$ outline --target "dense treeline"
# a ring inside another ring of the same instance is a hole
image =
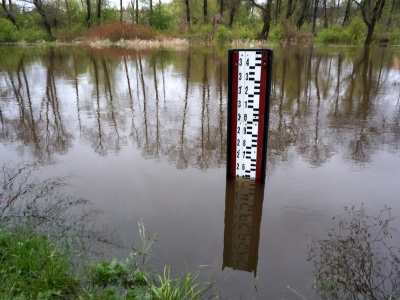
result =
[[[0,12],[0,42],[33,41],[43,40],[48,41],[68,41],[84,37],[92,27],[118,23],[146,25],[167,36],[183,36],[194,40],[224,42],[228,42],[234,39],[258,39],[273,42],[309,42],[313,40],[324,43],[367,44],[374,42],[400,41],[400,0],[248,0],[173,0],[168,3],[161,2],[153,3],[153,0],[130,0],[129,4],[124,6],[122,0],[114,3],[106,0],[1,0],[2,8]],[[124,30],[123,27],[116,26],[113,30]]]

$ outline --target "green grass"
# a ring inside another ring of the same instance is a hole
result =
[[[74,293],[76,280],[69,274],[70,257],[46,237],[29,231],[16,228],[11,230],[2,229],[0,232],[0,265],[2,266],[0,272],[0,299],[13,299],[19,297],[30,299],[46,299],[58,295],[63,295],[68,297],[72,297]]]
[[[74,276],[71,271],[73,263],[72,258],[68,250],[55,243],[48,237],[37,233],[31,228],[6,227],[2,226],[0,233],[0,299],[166,299],[170,300],[179,299],[199,299],[214,285],[211,283],[198,281],[199,272],[189,272],[173,279],[170,274],[170,268],[166,266],[162,275],[158,274],[143,265],[143,256],[139,251],[149,251],[149,247],[153,242],[152,237],[143,236],[147,241],[140,250],[136,249],[126,260],[114,260],[108,261],[102,258],[99,262],[81,266],[79,270],[74,270]],[[144,231],[143,224],[139,223],[141,235]]]

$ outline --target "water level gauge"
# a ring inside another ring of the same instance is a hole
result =
[[[265,182],[266,155],[268,131],[269,109],[269,104],[271,85],[272,50],[229,50],[229,81],[228,104],[228,136],[227,171],[227,177],[240,177],[253,179]]]

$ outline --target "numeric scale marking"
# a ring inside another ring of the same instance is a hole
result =
[[[265,177],[265,169],[266,139],[268,127],[269,103],[271,63],[272,57],[272,50],[230,50],[230,91],[228,108],[229,112],[228,121],[228,140],[230,151],[228,148],[228,176],[248,178],[264,181]]]

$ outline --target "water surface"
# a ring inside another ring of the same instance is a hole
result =
[[[216,289],[227,299],[298,299],[292,288],[305,297],[317,299],[319,294],[312,290],[313,279],[321,270],[348,269],[361,270],[360,259],[371,256],[363,251],[372,245],[376,265],[383,261],[388,263],[370,276],[386,282],[382,291],[371,285],[363,295],[384,295],[385,290],[396,283],[391,277],[389,265],[396,265],[390,258],[398,257],[399,236],[395,234],[390,241],[394,246],[393,251],[387,251],[382,246],[388,236],[374,236],[379,231],[379,217],[390,221],[390,227],[400,229],[397,217],[400,213],[400,91],[399,48],[320,48],[291,47],[274,49],[273,80],[267,164],[267,178],[264,186],[226,181],[226,130],[228,82],[227,49],[197,48],[146,50],[111,48],[99,49],[73,46],[55,47],[26,47],[0,46],[0,163],[16,164],[21,161],[36,161],[48,165],[39,176],[74,174],[72,193],[88,200],[104,211],[97,223],[117,228],[121,243],[128,245],[138,240],[138,221],[142,220],[148,232],[157,234],[157,242],[152,263],[160,271],[166,263],[176,275],[185,270],[200,269],[204,280],[217,280]],[[341,262],[337,245],[342,240],[361,240],[360,236],[346,231],[334,216],[344,213],[344,220],[364,220],[368,226],[362,227],[376,239],[360,241],[359,257],[353,253],[354,262],[349,266]],[[324,245],[332,252],[315,251],[315,245]],[[391,215],[378,214],[386,207],[391,207]],[[331,264],[324,259],[328,255],[339,264]],[[242,197],[251,190],[254,197]],[[332,240],[328,247],[324,241]],[[122,257],[125,253],[112,253]],[[336,235],[327,229],[335,229]]]

